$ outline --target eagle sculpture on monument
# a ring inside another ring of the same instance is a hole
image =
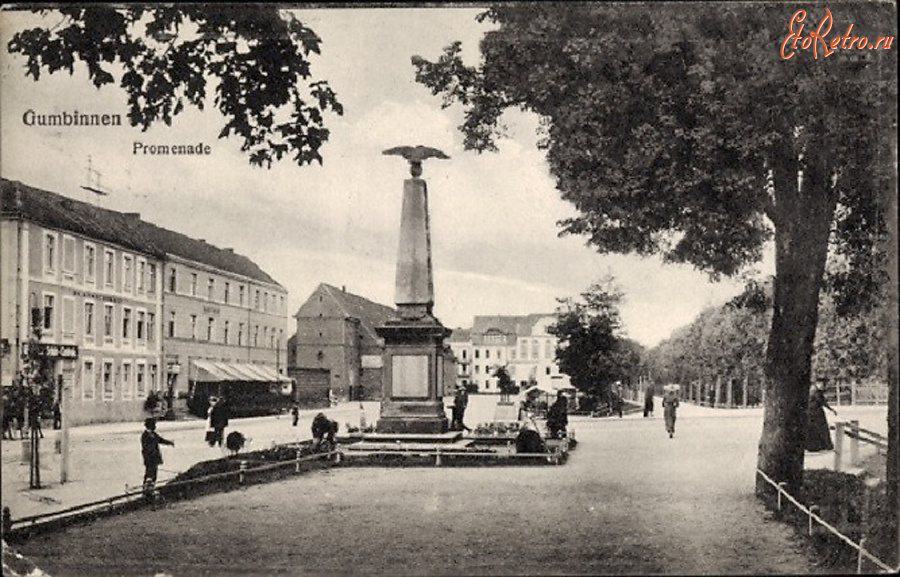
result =
[[[449,159],[450,157],[438,149],[421,145],[415,146],[398,146],[383,151],[383,155],[394,155],[401,156],[410,162],[410,170],[413,177],[419,177],[422,173],[422,162],[428,158]]]

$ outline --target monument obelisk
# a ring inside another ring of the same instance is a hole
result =
[[[412,178],[404,180],[395,288],[395,300],[397,315],[375,330],[385,341],[383,369],[383,397],[376,433],[401,434],[439,434],[447,431],[448,423],[442,397],[445,352],[444,339],[451,333],[433,316],[434,294],[427,189],[426,183],[422,178],[422,161],[428,158],[450,158],[436,148],[403,146],[385,150],[384,155],[400,155],[409,161]]]

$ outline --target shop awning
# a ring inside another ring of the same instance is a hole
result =
[[[267,383],[278,382],[290,382],[289,378],[279,375],[274,369],[261,365],[196,359],[192,361],[195,369],[193,379],[198,382],[263,382]]]

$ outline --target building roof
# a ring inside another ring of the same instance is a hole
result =
[[[102,208],[55,193],[5,179],[0,179],[0,213],[5,217],[16,217],[20,215],[26,220],[51,228],[63,230],[160,258],[171,255],[263,282],[278,286],[282,286],[248,258],[229,249],[222,249],[180,233],[172,231],[142,220],[137,213],[124,213]]]
[[[494,330],[507,335],[526,336],[531,336],[534,325],[541,319],[549,316],[553,316],[552,312],[545,314],[533,314],[517,316],[498,315],[482,316],[475,316],[471,333],[473,335],[483,335]]]
[[[375,327],[382,325],[392,318],[397,316],[395,309],[375,302],[358,295],[348,292],[343,288],[338,288],[326,283],[320,283],[310,296],[311,300],[316,294],[323,293],[329,296],[346,318],[352,318],[360,320],[361,331],[366,338],[378,342],[380,338],[375,331]],[[299,310],[296,316],[300,315]]]
[[[456,342],[460,343],[469,342],[471,338],[471,331],[472,330],[468,329],[457,328],[452,330],[452,332],[445,342]]]

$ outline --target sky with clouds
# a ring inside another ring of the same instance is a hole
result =
[[[144,132],[132,127],[28,127],[21,118],[28,109],[40,112],[126,113],[125,96],[114,87],[94,89],[83,70],[42,77],[38,83],[24,76],[23,60],[5,52],[12,33],[39,18],[31,13],[0,12],[0,170],[3,176],[116,210],[139,213],[146,220],[248,256],[290,291],[289,310],[295,311],[321,281],[385,304],[392,304],[402,184],[409,172],[405,160],[380,154],[384,149],[403,144],[424,144],[444,150],[452,159],[426,161],[424,177],[428,180],[437,317],[448,327],[469,327],[475,315],[553,312],[558,297],[573,297],[606,274],[612,274],[625,293],[622,316],[627,335],[650,347],[693,319],[702,308],[723,302],[741,290],[740,281],[709,282],[707,276],[686,266],[662,265],[658,259],[598,254],[577,237],[558,237],[557,220],[574,215],[574,209],[558,197],[543,154],[536,147],[538,119],[522,112],[509,113],[503,120],[511,128],[498,153],[477,154],[462,149],[460,107],[441,109],[441,99],[414,82],[413,54],[433,59],[453,40],[463,41],[463,55],[471,65],[478,62],[478,41],[490,25],[476,22],[477,8],[330,8],[294,12],[322,38],[322,55],[312,57],[313,76],[327,80],[344,106],[344,115],[325,117],[332,136],[322,150],[324,164],[299,167],[284,159],[267,170],[250,166],[237,140],[218,140],[222,119],[210,106],[205,112],[189,109],[174,119],[172,126],[158,125]],[[210,144],[210,156],[184,157],[134,155],[134,144]],[[109,196],[95,197],[80,187],[88,183],[89,162]]]

